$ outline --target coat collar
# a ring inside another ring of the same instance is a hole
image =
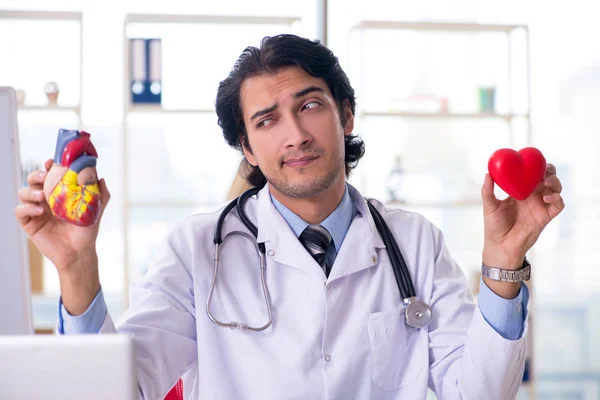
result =
[[[277,262],[325,278],[323,271],[301,244],[283,217],[272,203],[269,193],[268,183],[258,194],[257,203],[258,243],[264,242],[267,249],[267,254]],[[329,280],[335,279],[377,264],[376,249],[385,247],[372,218],[365,199],[355,188],[348,184],[349,194],[358,213],[352,222],[337,258]]]

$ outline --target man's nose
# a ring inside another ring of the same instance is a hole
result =
[[[288,132],[288,136],[286,146],[287,148],[294,147],[299,148],[306,147],[312,141],[312,137],[308,131],[301,125],[298,118],[294,116],[287,119],[286,124],[286,129]]]

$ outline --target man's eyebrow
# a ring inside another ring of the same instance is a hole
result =
[[[324,89],[317,86],[310,86],[294,94],[293,97],[297,99],[306,95],[313,92],[317,92],[324,93]],[[251,121],[260,116],[270,113],[278,108],[278,104],[274,104],[270,106],[256,112],[250,117],[250,121]]]
[[[278,108],[278,104],[274,104],[270,106],[256,112],[251,116],[250,121],[251,121],[258,117],[269,113],[277,109]]]
[[[321,88],[317,86],[310,86],[296,93],[295,93],[293,97],[297,99],[306,95],[313,92],[317,92],[324,93],[324,89]]]

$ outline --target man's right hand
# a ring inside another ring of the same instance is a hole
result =
[[[18,193],[21,203],[15,210],[18,219],[24,231],[39,251],[54,264],[59,274],[62,300],[64,306],[71,315],[79,315],[85,312],[95,297],[100,288],[98,272],[98,260],[96,250],[96,241],[102,214],[110,198],[104,179],[98,181],[101,195],[101,214],[97,223],[88,227],[78,226],[56,218],[52,213],[44,196],[43,187],[46,176],[52,165],[52,159],[46,161],[45,166],[46,171],[34,171],[27,176],[28,187],[21,188]]]

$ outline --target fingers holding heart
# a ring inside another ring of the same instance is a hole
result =
[[[562,191],[562,184],[559,178],[554,174],[554,175],[545,176],[547,177],[543,180],[543,185],[549,192],[554,193],[561,193]]]
[[[546,167],[545,173],[545,177],[551,176],[552,175],[556,175],[556,168],[553,164],[549,163],[548,163]]]
[[[565,207],[564,199],[562,197],[561,193],[563,189],[562,184],[556,173],[556,167],[552,164],[548,164],[546,169],[545,176],[542,182],[543,191],[542,195],[542,199],[547,206],[549,214],[552,218],[556,217]]]
[[[53,160],[51,159],[47,159],[49,160],[46,160],[44,164],[46,172],[48,172],[52,166],[53,164]]]
[[[556,168],[553,164],[548,164],[545,173],[545,175],[536,192],[547,206],[548,210],[554,210],[553,216],[556,216],[565,206],[564,201],[561,195],[563,189],[562,184],[556,173]]]
[[[542,198],[544,202],[548,206],[547,208],[551,218],[556,217],[565,207],[564,199],[562,197],[560,193],[554,193],[548,194],[543,196]]]

